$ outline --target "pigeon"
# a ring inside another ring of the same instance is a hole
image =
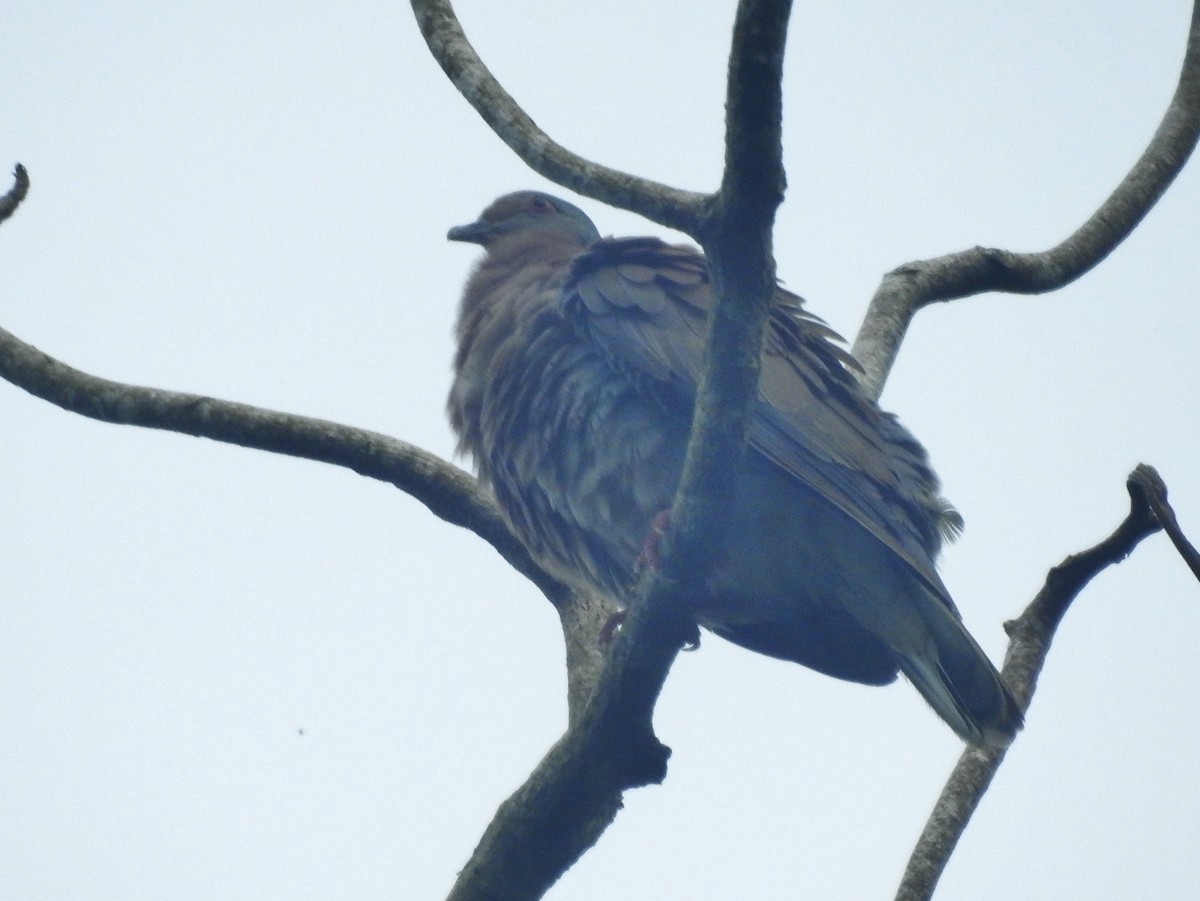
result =
[[[449,229],[448,240],[480,245],[485,253],[469,275],[459,309],[449,416],[460,442],[511,529],[546,569],[563,579],[626,600],[663,527],[680,479],[703,358],[707,313],[715,300],[705,256],[698,250],[649,237],[603,238],[587,215],[574,204],[541,192],[522,191],[501,196],[475,222]],[[857,364],[828,325],[806,310],[800,297],[778,287],[769,312],[758,391],[750,409],[746,452],[729,466],[736,496],[704,595],[694,600],[696,623],[741,646],[839,678],[870,685],[889,684],[902,672],[940,716],[966,742],[984,748],[1005,748],[1023,723],[1020,707],[964,624],[934,566],[943,542],[961,530],[962,519],[943,497],[922,445],[858,386]]]

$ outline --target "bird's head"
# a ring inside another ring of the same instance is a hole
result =
[[[600,236],[595,226],[581,209],[563,200],[537,191],[519,191],[502,196],[485,209],[476,222],[451,228],[447,234],[448,240],[478,244],[486,248],[500,238],[520,233],[539,233],[554,239],[574,241],[582,248],[598,240]]]

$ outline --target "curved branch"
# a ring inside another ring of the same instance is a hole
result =
[[[522,544],[508,531],[492,501],[480,490],[474,477],[422,449],[385,435],[317,419],[283,413],[197,395],[134,386],[103,379],[69,367],[0,328],[0,376],[23,389],[66,410],[102,421],[166,430],[345,467],[367,477],[387,482],[416,498],[443,520],[470,529],[490,544],[514,567],[532,581],[558,606],[569,596],[567,587],[536,565]]]
[[[10,217],[25,198],[28,192],[30,182],[26,168],[18,162],[14,169],[14,185],[0,200],[0,223]]]
[[[1155,511],[1169,511],[1165,486],[1154,468],[1141,464],[1129,476],[1130,511],[1126,518],[1109,537],[1096,546],[1067,558],[1048,573],[1044,587],[1017,620],[1005,624],[1011,639],[1001,674],[1024,709],[1028,709],[1057,627],[1076,596],[1101,570],[1126,558],[1141,540],[1162,528],[1162,514]],[[930,898],[957,843],[1005,756],[1005,752],[966,748],[942,791],[911,856],[896,896],[897,901],[925,901]]]
[[[475,52],[457,19],[449,0],[410,0],[419,27],[432,55],[457,89],[499,137],[532,169],[547,178],[578,193],[634,212],[665,226],[693,234],[708,199],[706,195],[681,190],[592,162],[566,149],[551,139],[502,87]]]
[[[1072,282],[1097,265],[1131,233],[1169,187],[1192,153],[1200,136],[1200,0],[1194,6],[1182,70],[1172,101],[1145,151],[1109,197],[1077,231],[1053,249],[1038,253],[1021,253],[978,247],[930,260],[913,262],[896,268],[882,279],[854,344],[853,353],[865,369],[864,384],[877,398],[887,377],[908,326],[918,310],[934,302],[963,298],[991,291],[1034,295],[1056,290]]]

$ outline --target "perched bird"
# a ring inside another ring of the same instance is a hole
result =
[[[629,591],[656,519],[669,509],[679,481],[701,367],[707,310],[714,301],[705,258],[699,251],[649,238],[604,238],[578,207],[541,192],[523,191],[500,197],[473,223],[450,229],[449,240],[479,244],[486,252],[466,283],[457,325],[458,343],[448,410],[454,428],[510,526],[545,567],[570,581],[590,583],[619,599]],[[1005,747],[1021,724],[1020,708],[964,625],[933,564],[943,540],[961,527],[961,519],[943,498],[922,446],[862,391],[851,370],[857,366],[830,329],[802,307],[801,298],[779,288],[771,311],[744,459],[735,472],[737,498],[707,596],[696,601],[698,623],[741,646],[858,683],[886,685],[902,671],[957,734],[977,746]]]

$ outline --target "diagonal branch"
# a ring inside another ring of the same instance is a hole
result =
[[[202,396],[129,385],[96,377],[63,364],[0,328],[0,377],[66,410],[101,421],[167,430],[345,467],[367,477],[387,482],[416,498],[443,520],[469,529],[491,544],[513,567],[533,581],[557,605],[564,603],[569,593],[567,587],[536,565],[522,544],[508,531],[492,501],[480,490],[474,477],[424,450],[388,436],[335,423]]]
[[[978,247],[934,259],[904,264],[886,275],[878,288],[852,349],[865,371],[864,386],[878,398],[908,326],[918,310],[934,302],[963,298],[991,291],[1034,295],[1056,290],[1072,282],[1097,265],[1131,233],[1160,198],[1183,167],[1200,138],[1200,0],[1193,7],[1185,57],[1176,91],[1160,124],[1144,152],[1110,196],[1080,228],[1058,246],[1040,253],[1022,253]]]
[[[499,137],[532,169],[548,179],[586,196],[632,211],[660,224],[693,234],[707,198],[701,194],[681,190],[592,162],[568,150],[551,139],[501,86],[471,46],[448,0],[410,0],[419,27],[432,55],[457,89]]]
[[[1141,463],[1126,480],[1131,504],[1128,516],[1111,535],[1095,547],[1069,557],[1048,573],[1044,587],[1017,620],[1005,624],[1011,640],[1002,673],[1024,710],[1028,709],[1037,686],[1037,680],[1059,623],[1078,594],[1101,570],[1126,558],[1141,540],[1162,528],[1164,518],[1174,522],[1174,514],[1166,500],[1166,488],[1155,469]],[[925,901],[930,898],[956,845],[1001,763],[1005,752],[965,749],[943,790],[911,856],[896,897],[897,901]]]

